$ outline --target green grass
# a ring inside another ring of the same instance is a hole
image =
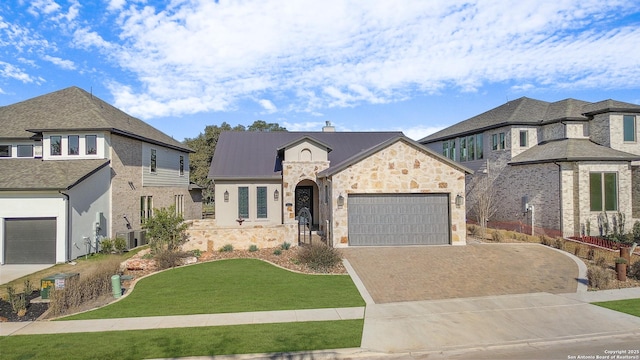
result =
[[[209,327],[82,333],[39,335],[21,335],[0,337],[0,347],[3,359],[64,359],[68,360],[83,359],[99,360],[104,359],[174,358],[192,356],[207,356],[227,354],[270,353],[356,347],[360,347],[363,324],[363,320],[343,320],[345,321],[309,322]]]
[[[629,300],[624,300],[604,302],[597,302],[592,304],[613,310],[621,312],[640,317],[640,299],[627,299]]]
[[[130,295],[120,301],[96,310],[64,318],[69,320],[200,314],[324,308],[365,306],[364,302],[350,277],[346,275],[308,275],[291,272],[256,259],[234,259],[210,262],[178,268],[156,274],[139,281]]]

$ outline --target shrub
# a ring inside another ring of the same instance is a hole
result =
[[[249,250],[248,248],[249,252],[254,252],[258,251],[258,249],[257,245],[253,244],[251,246],[250,244]]]
[[[66,281],[64,289],[51,290],[50,295],[50,303],[49,307],[51,316],[58,316],[70,313],[79,308],[85,303],[94,300],[111,293],[111,276],[119,273],[120,259],[116,257],[98,263],[90,272],[84,273],[76,279],[71,278]]]
[[[291,246],[291,244],[287,242],[283,242],[282,246],[281,244],[281,249],[284,250],[289,250]]]
[[[587,254],[587,259],[589,260],[593,260],[595,256],[595,249],[592,247],[590,247]]]
[[[628,267],[628,276],[637,280],[640,280],[640,261],[637,261]]]
[[[640,221],[635,221],[633,226],[632,231],[634,241],[639,242],[640,242]]]
[[[278,256],[282,254],[282,250],[280,249],[275,249],[273,253],[274,255]]]
[[[492,240],[496,242],[500,242],[504,241],[505,237],[503,233],[500,231],[497,230],[492,233]]]
[[[233,250],[234,249],[232,244],[226,244],[218,251],[223,252],[232,252]]]
[[[167,250],[156,252],[155,259],[158,270],[162,270],[171,268],[176,267],[182,265],[182,259],[192,256],[192,252],[171,251]]]
[[[174,205],[167,208],[154,209],[154,215],[144,221],[143,228],[147,230],[147,236],[149,239],[149,244],[153,252],[165,249],[170,251],[176,249],[186,241],[186,236],[185,231],[189,225],[184,222],[182,215],[177,214]]]
[[[127,248],[127,244],[125,239],[121,237],[117,237],[114,241],[114,242],[113,246],[117,253],[121,253],[125,251]]]
[[[30,296],[33,292],[34,290],[33,285],[29,279],[27,279],[23,281],[24,287],[24,292],[26,296]]]
[[[544,235],[540,235],[539,240],[540,238],[540,242],[542,245],[549,246],[551,245],[551,241],[548,237]]]
[[[474,237],[479,235],[480,231],[479,227],[474,225],[470,225],[468,226],[468,230],[470,234],[470,235],[474,236]]]
[[[191,250],[191,254],[197,258],[199,258],[203,255],[202,254],[201,250],[197,249],[193,249],[195,250]]]
[[[557,249],[564,250],[565,248],[565,241],[561,238],[557,238],[554,243],[553,247]]]
[[[17,315],[21,317],[26,314],[27,302],[25,293],[16,293],[15,289],[11,286],[8,286],[7,289],[8,300],[10,304],[12,309]]]
[[[576,244],[575,248],[574,249],[574,255],[578,257],[582,254],[581,253],[582,247],[581,246]]]
[[[338,249],[332,248],[322,243],[319,243],[306,246],[299,247],[297,256],[301,263],[306,264],[311,269],[316,272],[327,272],[341,261],[342,257]]]
[[[607,260],[603,257],[599,257],[596,261],[596,265],[603,268],[607,266],[606,261]]]
[[[108,238],[103,238],[105,239],[101,239],[100,243],[101,247],[101,251],[104,253],[109,254],[114,250],[114,242],[113,240]]]
[[[587,276],[590,286],[594,288],[602,289],[606,288],[610,281],[610,277],[608,273],[605,269],[599,268],[589,268],[587,272]]]
[[[614,259],[614,262],[617,264],[627,264],[627,260],[625,258],[621,257],[618,257]]]

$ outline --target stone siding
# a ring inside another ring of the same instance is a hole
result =
[[[190,226],[187,231],[188,241],[182,246],[183,250],[188,251],[196,249],[202,251],[217,251],[224,246],[228,244],[232,245],[235,249],[247,250],[252,244],[260,248],[277,248],[285,242],[287,242],[293,246],[297,246],[297,225],[293,224],[269,226],[257,226],[241,228],[231,227],[220,227],[216,225],[215,219],[190,220]]]
[[[599,114],[595,116],[589,123],[589,129],[590,139],[596,143],[603,146],[611,147],[610,125],[609,117],[609,113],[605,114]]]
[[[399,141],[352,165],[331,177],[332,191],[331,201],[333,212],[331,222],[332,232],[330,240],[334,247],[348,247],[348,212],[349,194],[384,193],[450,193],[451,241],[453,245],[462,245],[466,243],[465,213],[465,206],[456,207],[454,203],[457,194],[464,195],[465,187],[465,173],[461,170],[457,169],[446,163],[439,158],[403,141]],[[346,199],[343,208],[338,208],[337,199],[340,194]]]
[[[640,220],[640,166],[633,166],[632,169],[632,217],[637,220]]]

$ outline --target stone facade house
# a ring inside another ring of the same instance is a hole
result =
[[[488,220],[518,224],[527,229],[533,225],[537,229],[554,235],[573,236],[585,234],[598,235],[601,229],[611,231],[623,223],[625,232],[631,231],[632,223],[640,218],[640,132],[638,128],[640,117],[640,106],[611,100],[593,103],[574,99],[568,99],[552,103],[523,97],[456,124],[424,138],[421,143],[451,159],[472,169],[475,173],[467,178],[467,208],[469,219],[478,218],[479,214],[488,212],[478,212],[479,199],[488,194],[493,198],[495,214]]]
[[[188,219],[201,218],[200,189],[189,184],[189,155],[192,150],[160,131],[76,87],[71,87],[0,108],[0,231],[0,259],[2,264],[39,263],[45,264],[65,262],[97,250],[102,238],[125,237],[130,248],[144,243],[144,232],[140,230],[142,221],[153,213],[153,209],[173,205]]]
[[[209,231],[209,246],[220,247],[230,239],[242,237],[249,240],[241,246],[256,244],[261,247],[276,246],[284,241],[297,245],[301,226],[321,235],[328,245],[337,247],[377,245],[465,244],[464,180],[467,168],[446,158],[407,138],[400,132],[335,132],[329,124],[320,132],[225,132],[220,135],[213,158],[209,174],[215,185],[215,229]]]

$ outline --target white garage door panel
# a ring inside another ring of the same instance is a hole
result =
[[[17,219],[5,219],[4,223],[5,233],[5,264],[54,264],[56,261],[56,218],[19,218]]]
[[[373,195],[365,194],[352,194],[348,196],[349,245],[353,246],[382,245],[437,245],[450,243],[449,199],[447,194],[377,194]]]

